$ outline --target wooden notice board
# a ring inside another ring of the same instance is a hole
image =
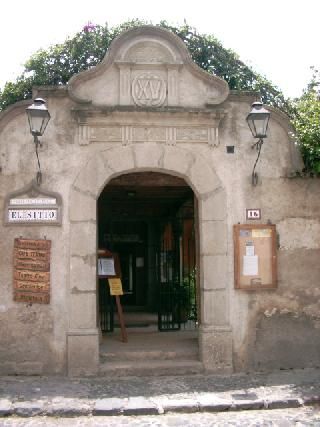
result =
[[[14,270],[13,274],[14,292],[14,301],[29,303],[34,303],[49,304],[50,300],[50,258],[51,240],[35,240],[19,238],[16,238],[14,242]]]
[[[234,225],[234,247],[235,289],[253,290],[270,289],[277,287],[277,268],[276,245],[276,229],[275,225],[269,225],[260,224],[256,225],[250,224],[241,225]]]

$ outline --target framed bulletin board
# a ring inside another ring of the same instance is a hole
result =
[[[235,274],[235,289],[252,290],[273,289],[277,287],[277,268],[276,245],[276,229],[275,225],[267,225],[261,224],[257,225],[247,224],[241,225],[234,225],[234,252]]]

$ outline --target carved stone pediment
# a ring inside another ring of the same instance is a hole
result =
[[[227,97],[229,93],[228,85],[223,79],[209,74],[198,67],[192,60],[184,43],[175,35],[167,30],[151,26],[143,26],[125,32],[113,41],[103,61],[95,67],[72,77],[68,85],[70,96],[76,101],[82,103],[90,103],[95,106],[104,107],[130,106],[140,108],[164,108],[168,107],[197,108],[202,108],[222,103]]]

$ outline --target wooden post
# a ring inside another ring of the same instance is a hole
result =
[[[118,315],[120,325],[121,329],[121,335],[123,343],[128,341],[127,336],[127,334],[124,321],[123,313],[119,295],[115,295],[116,302]]]

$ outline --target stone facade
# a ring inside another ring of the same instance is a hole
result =
[[[131,172],[154,171],[181,177],[191,186],[197,199],[199,239],[198,257],[201,306],[201,321],[199,340],[201,360],[208,371],[225,372],[259,369],[317,366],[320,347],[319,328],[320,322],[319,305],[320,204],[318,200],[319,184],[317,179],[292,179],[291,174],[303,166],[295,145],[290,141],[288,119],[281,113],[271,108],[269,131],[258,166],[259,184],[253,188],[251,184],[251,171],[257,154],[251,147],[253,141],[245,120],[256,94],[230,91],[224,81],[201,70],[192,62],[184,45],[176,36],[160,28],[142,27],[126,32],[115,40],[101,65],[72,77],[67,87],[34,87],[34,97],[45,97],[52,118],[44,136],[40,154],[44,177],[43,188],[61,194],[63,202],[62,226],[1,225],[0,256],[0,374],[48,374],[92,375],[99,371],[99,331],[97,326],[96,243],[97,214],[96,203],[100,193],[112,178]],[[246,208],[260,208],[262,213],[261,223],[271,222],[276,225],[279,236],[278,261],[278,289],[265,291],[247,292],[234,289],[234,250],[232,236],[232,225],[246,222]],[[0,210],[4,212],[6,196],[32,182],[36,166],[33,147],[24,109],[31,102],[23,100],[0,114]],[[47,305],[17,303],[12,299],[13,241],[18,236],[34,239],[46,237],[52,241],[51,270],[51,304]],[[234,153],[227,153],[227,146],[234,146]]]

